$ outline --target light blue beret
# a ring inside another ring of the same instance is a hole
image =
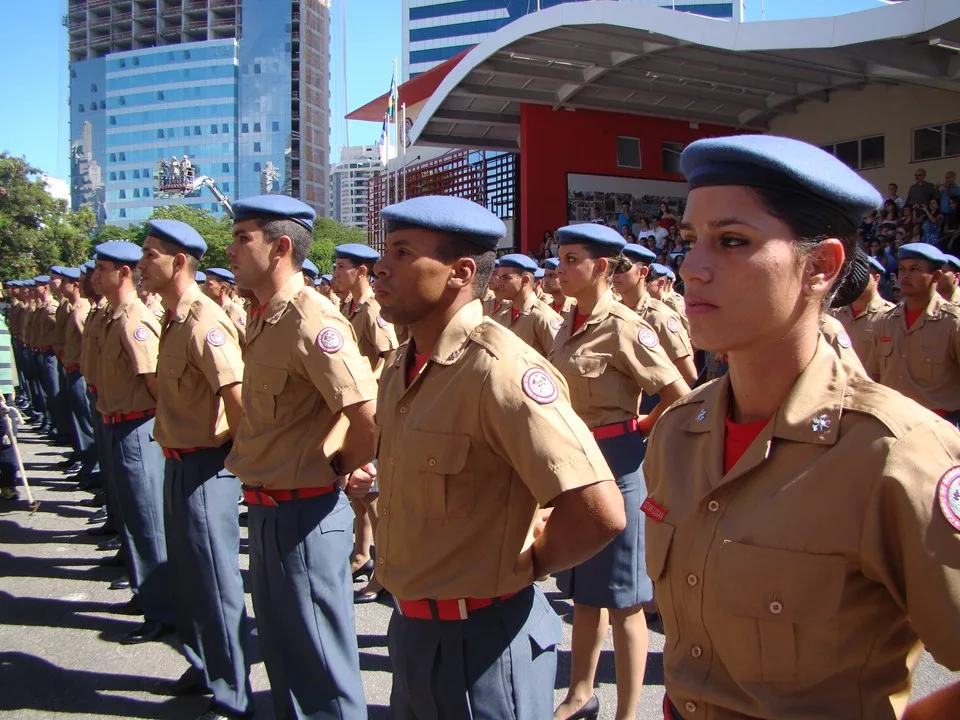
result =
[[[34,284],[48,284],[50,281],[50,275],[38,275],[33,278]]]
[[[387,224],[387,232],[392,232],[393,227],[408,225],[438,232],[456,234],[487,251],[495,250],[499,242],[506,234],[506,228],[503,222],[483,206],[466,199],[452,196],[420,196],[386,207],[380,212]]]
[[[654,279],[665,276],[671,279],[675,277],[672,269],[665,265],[658,263],[653,263],[649,265],[650,270],[649,279]]]
[[[22,281],[24,287],[35,287],[37,282],[33,279],[28,279]]]
[[[61,267],[57,274],[74,281],[79,280],[81,273],[81,269],[72,267]]]
[[[181,221],[169,219],[157,219],[148,222],[148,235],[182,248],[188,254],[200,260],[207,250],[207,244],[199,233],[191,226]]]
[[[873,270],[883,275],[887,274],[886,268],[874,257],[868,257],[867,261]]]
[[[573,225],[568,225],[557,230],[558,244],[561,246],[571,244],[581,244],[588,245],[616,254],[620,253],[627,243],[619,232],[605,225],[594,223],[580,223]]]
[[[499,258],[499,268],[512,268],[519,269],[525,272],[534,273],[539,269],[535,260],[524,254],[515,253],[505,255]]]
[[[537,279],[543,279],[545,276],[545,270],[541,268],[539,268],[534,272],[534,277]]]
[[[232,205],[234,223],[251,219],[268,220],[287,219],[295,221],[312,231],[316,213],[312,208],[299,200],[288,196],[275,194],[270,194],[252,197],[242,200]]]
[[[302,267],[302,271],[308,275],[312,279],[316,279],[319,274],[319,270],[315,263],[308,258],[303,261]]]
[[[340,245],[335,248],[335,259],[347,259],[362,264],[367,264],[379,260],[381,256],[376,250],[367,245],[359,243],[350,243]]]
[[[50,274],[55,274],[62,275],[62,271],[64,268],[64,266],[58,265],[52,265],[49,269]]]
[[[140,246],[128,241],[110,241],[97,245],[94,249],[97,260],[105,260],[113,262],[134,265],[140,260],[142,253]]]
[[[235,283],[235,275],[230,271],[224,268],[212,267],[205,270],[206,274],[222,281],[231,283]]]
[[[560,262],[558,258],[549,258],[543,261],[543,266],[545,269],[556,270],[558,267]]]
[[[960,271],[960,259],[953,255],[945,254],[945,266],[953,268],[956,271]]]
[[[205,282],[206,278],[205,272],[197,270],[195,274],[195,280],[197,283],[201,283]]]
[[[631,243],[627,243],[623,249],[622,254],[631,260],[648,264],[656,261],[657,255],[642,245]]]
[[[333,279],[331,274],[324,274],[319,278],[321,282],[332,283],[332,279]]]
[[[94,270],[96,265],[95,260],[91,259],[84,263],[81,267],[82,272],[90,273]]]
[[[934,246],[923,242],[916,242],[903,245],[899,250],[897,256],[899,260],[905,260],[909,259],[924,260],[932,263],[939,267],[943,266],[946,262],[946,256],[941,250]]]

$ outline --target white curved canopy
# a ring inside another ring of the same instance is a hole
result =
[[[795,112],[800,103],[811,100],[828,101],[830,90],[859,88],[870,82],[925,85],[957,92],[960,116],[960,0],[916,0],[836,17],[784,21],[735,23],[626,2],[595,1],[566,4],[526,16],[502,28],[470,51],[443,81],[420,113],[412,131],[412,141],[425,145],[519,151],[520,103],[526,103],[663,117],[764,131],[773,116]]]

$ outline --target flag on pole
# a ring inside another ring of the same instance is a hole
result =
[[[385,113],[381,135],[377,143],[378,154],[381,166],[386,167],[388,163],[389,155],[389,142],[388,119],[388,115]]]
[[[396,81],[396,73],[394,73],[391,83],[387,108],[387,119],[390,121],[395,121],[396,117],[398,100],[398,91]]]

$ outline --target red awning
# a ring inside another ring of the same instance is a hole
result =
[[[399,86],[398,91],[400,102],[406,104],[408,108],[426,100],[436,91],[442,81],[449,73],[470,50],[468,49],[450,58],[439,65],[415,77]],[[388,92],[349,113],[345,119],[377,122],[381,122],[386,112],[389,94],[389,89]]]

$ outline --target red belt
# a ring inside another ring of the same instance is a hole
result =
[[[156,412],[155,408],[126,414],[119,414],[105,415],[104,420],[105,424],[116,424],[122,422],[137,420],[147,417],[154,416]]]
[[[214,449],[210,447],[180,448],[172,448],[162,447],[164,457],[177,460],[181,460],[181,456],[194,453],[203,450]]]
[[[683,718],[675,711],[672,703],[667,695],[665,693],[663,701],[663,716],[664,720],[683,720]]]
[[[468,618],[470,612],[475,611],[489,607],[516,596],[519,593],[511,593],[499,597],[479,599],[475,598],[438,600],[425,599],[419,600],[395,600],[395,605],[402,616],[417,619],[453,621],[464,620]]]
[[[327,494],[337,490],[336,484],[322,487],[294,489],[274,489],[268,490],[263,488],[243,486],[244,499],[249,505],[276,506],[280,502],[285,502],[300,499],[306,499]]]
[[[43,346],[35,348],[36,351],[41,352],[46,352],[53,351],[53,346]]]
[[[96,394],[97,394],[97,387],[91,384],[88,384],[88,389],[91,393]]]
[[[607,439],[633,433],[638,431],[639,423],[635,417],[627,421],[601,426],[592,429],[591,431],[597,440]]]
[[[63,370],[67,373],[76,372],[80,371],[80,364],[72,364],[70,365],[65,365]]]

